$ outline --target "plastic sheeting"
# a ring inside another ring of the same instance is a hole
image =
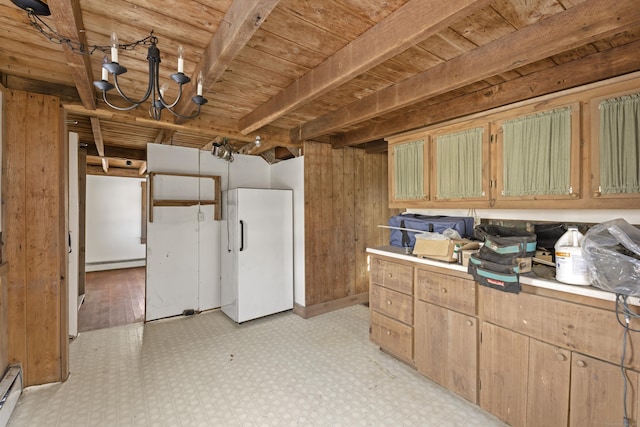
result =
[[[602,289],[624,295],[635,296],[640,296],[640,230],[623,219],[615,219],[594,226],[587,231],[582,242],[583,257],[586,263],[592,285]]]

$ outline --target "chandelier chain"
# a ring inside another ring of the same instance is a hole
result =
[[[30,9],[27,13],[32,26],[37,29],[40,33],[50,41],[54,43],[67,46],[72,52],[85,55],[90,55],[97,51],[104,53],[108,53],[112,45],[86,45],[62,36],[44,21],[35,13]],[[133,50],[139,46],[150,46],[153,40],[157,40],[153,34],[153,29],[148,37],[126,44],[118,44],[119,49],[128,50]]]

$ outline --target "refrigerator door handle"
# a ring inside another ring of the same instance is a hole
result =
[[[244,222],[241,220],[239,221],[240,225],[240,246],[239,251],[243,251],[244,247]]]

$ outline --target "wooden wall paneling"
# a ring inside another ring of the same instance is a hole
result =
[[[8,311],[7,315],[8,323],[8,343],[9,363],[23,362],[25,384],[30,384],[30,373],[26,363],[27,345],[25,337],[26,331],[27,304],[25,287],[27,258],[26,237],[25,203],[26,197],[25,180],[26,147],[24,143],[26,130],[26,123],[23,118],[27,104],[27,93],[18,91],[8,91],[5,106],[5,148],[3,152],[4,174],[2,182],[3,186],[3,227],[4,255],[11,268],[8,274],[8,294],[7,301]]]
[[[368,278],[366,262],[366,249],[367,221],[366,216],[367,208],[366,203],[367,201],[366,190],[369,184],[366,180],[365,168],[366,156],[364,150],[355,150],[355,157],[354,166],[355,174],[354,178],[355,186],[354,208],[355,216],[355,264],[352,266],[355,271],[355,295],[368,291]]]
[[[317,213],[320,215],[320,237],[319,241],[320,253],[318,260],[320,264],[319,274],[316,285],[318,290],[319,302],[329,301],[333,300],[333,291],[335,284],[333,280],[332,271],[335,266],[336,255],[332,251],[332,236],[336,231],[333,225],[333,219],[332,181],[333,176],[332,169],[332,148],[326,144],[319,144],[320,168],[320,181],[316,189],[320,196],[320,205]]]
[[[40,127],[28,126],[25,141],[28,153],[28,159],[25,170],[26,180],[26,243],[27,247],[26,284],[27,309],[26,328],[27,354],[26,364],[29,366],[30,378],[33,383],[46,383],[60,380],[59,361],[61,347],[59,340],[61,331],[60,292],[60,254],[59,205],[63,196],[60,186],[60,140],[58,100],[54,98],[43,99],[40,95],[29,94],[29,107],[24,118],[27,123],[41,123]]]
[[[66,269],[66,248],[64,170],[63,114],[57,97],[10,91],[7,102],[6,178],[7,184],[6,202],[4,206],[6,254],[10,265],[8,297],[9,349],[9,363],[21,362],[24,369],[25,385],[32,385],[58,381],[66,378],[67,364]]]
[[[332,176],[331,180],[332,186],[331,203],[332,201],[332,225],[333,231],[331,234],[331,255],[333,267],[331,274],[333,278],[334,287],[327,290],[331,292],[331,300],[337,299],[349,295],[349,290],[347,286],[347,266],[345,261],[345,230],[349,227],[345,219],[345,210],[346,200],[343,187],[345,179],[343,172],[345,168],[345,161],[344,150],[331,150],[332,167],[331,168]]]
[[[342,172],[343,176],[343,186],[344,220],[345,224],[343,236],[343,262],[345,266],[344,287],[347,296],[356,294],[356,277],[354,269],[350,267],[356,265],[356,258],[355,225],[356,220],[355,209],[355,173],[356,149],[341,150],[344,156],[343,168]]]

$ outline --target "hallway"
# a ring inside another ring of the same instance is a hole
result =
[[[78,331],[83,332],[144,321],[145,299],[145,267],[135,267],[135,268],[90,272],[86,273],[85,299],[78,313]]]

